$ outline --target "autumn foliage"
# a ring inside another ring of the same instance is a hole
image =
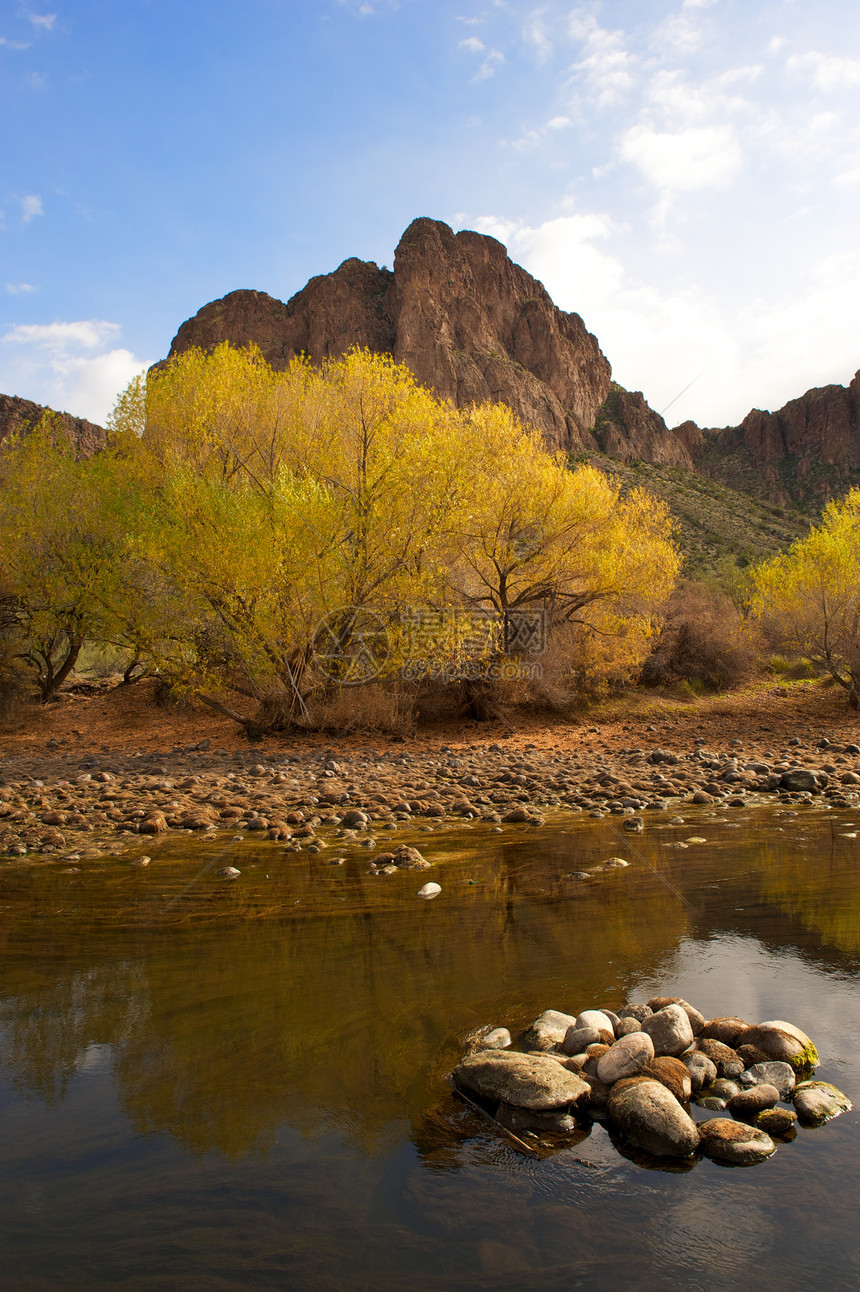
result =
[[[45,699],[73,665],[84,641],[111,643],[136,668],[156,672],[170,687],[214,705],[242,722],[272,727],[311,722],[320,700],[370,677],[403,691],[413,645],[408,626],[423,623],[425,654],[489,678],[493,661],[518,655],[509,627],[519,612],[540,612],[551,640],[565,643],[566,679],[574,691],[632,678],[646,655],[679,568],[666,506],[641,490],[622,497],[617,486],[590,466],[572,469],[500,404],[458,410],[417,385],[407,368],[360,350],[317,368],[299,359],[275,373],[256,351],[221,345],[211,355],[191,349],[128,387],[111,415],[109,448],[83,462],[46,427],[6,451],[0,466],[0,581],[14,603],[19,659],[32,670]],[[470,613],[484,626],[480,643],[460,629]]]

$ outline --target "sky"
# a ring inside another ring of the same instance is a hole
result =
[[[816,384],[847,383],[860,365],[860,5],[850,0],[591,0],[578,4],[514,0],[241,0],[0,0],[0,389],[101,422],[132,375],[166,354],[178,326],[207,302],[237,288],[257,288],[284,300],[352,255],[390,266],[400,234],[417,215],[491,234],[596,334],[620,384],[641,391],[671,425],[691,417],[704,427],[736,424],[752,407],[775,408]]]

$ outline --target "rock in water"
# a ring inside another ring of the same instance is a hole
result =
[[[417,896],[426,899],[431,899],[437,896],[442,892],[441,887],[438,883],[432,882],[428,882],[418,890]]]
[[[694,1039],[692,1027],[686,1011],[679,1004],[671,1004],[662,1008],[642,1022],[642,1031],[651,1037],[656,1055],[678,1056],[692,1044]]]
[[[562,1045],[569,1028],[576,1026],[576,1018],[555,1010],[545,1010],[522,1034],[519,1041],[525,1049],[547,1051]]]
[[[790,1023],[780,1020],[770,1020],[751,1027],[744,1037],[744,1043],[753,1045],[767,1055],[769,1059],[788,1062],[794,1071],[798,1072],[808,1068],[815,1068],[820,1061],[815,1045],[805,1033]]]
[[[226,879],[233,879],[238,878],[241,872],[236,868],[232,866],[225,866],[217,872],[219,876]]]
[[[732,1116],[741,1120],[751,1119],[758,1113],[774,1107],[779,1101],[780,1095],[776,1087],[766,1083],[760,1083],[739,1092],[728,1101],[728,1108]]]
[[[809,1126],[817,1126],[852,1109],[853,1105],[846,1095],[830,1083],[815,1081],[804,1081],[797,1086],[794,1093],[794,1104],[801,1122]]]
[[[621,1079],[637,1075],[642,1072],[654,1057],[654,1047],[650,1037],[640,1030],[630,1034],[616,1041],[600,1058],[597,1065],[597,1076],[603,1082],[610,1085]]]
[[[700,1123],[698,1128],[702,1151],[710,1158],[734,1165],[751,1165],[759,1162],[774,1154],[776,1147],[768,1134],[757,1128],[726,1119],[720,1118]]]
[[[759,1112],[752,1120],[754,1125],[769,1135],[786,1135],[793,1131],[798,1120],[797,1113],[787,1108],[773,1107]]]
[[[747,1087],[764,1084],[774,1086],[778,1091],[781,1099],[790,1099],[795,1089],[796,1081],[795,1075],[791,1065],[785,1062],[773,1061],[758,1063],[741,1073],[738,1079],[741,1085]]]
[[[698,1148],[699,1136],[696,1125],[667,1088],[657,1080],[634,1078],[628,1082],[622,1081],[613,1087],[608,1100],[608,1114],[629,1143],[655,1155],[685,1157],[690,1155]]]
[[[499,1100],[517,1107],[540,1111],[587,1103],[590,1088],[586,1082],[551,1058],[508,1051],[483,1051],[465,1057],[453,1072],[453,1080],[458,1087],[492,1100]]]

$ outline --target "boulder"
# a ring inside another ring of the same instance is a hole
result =
[[[555,1010],[546,1010],[536,1018],[530,1026],[524,1030],[519,1039],[524,1048],[539,1051],[547,1051],[561,1046],[569,1029],[577,1025],[574,1017]]]
[[[764,1084],[769,1084],[777,1089],[781,1099],[791,1099],[796,1083],[795,1075],[791,1065],[785,1062],[768,1061],[763,1063],[757,1063],[740,1074],[739,1081],[740,1085],[746,1087]]]
[[[794,1093],[794,1105],[801,1123],[810,1126],[817,1126],[852,1109],[853,1105],[848,1097],[832,1084],[818,1081],[805,1081],[796,1086]]]
[[[453,1073],[453,1080],[459,1088],[473,1092],[486,1099],[497,1100],[519,1107],[540,1111],[575,1106],[587,1102],[590,1086],[576,1074],[546,1056],[524,1054],[505,1050],[481,1052],[464,1057]]]
[[[642,1023],[655,1012],[646,1004],[629,1004],[622,1007],[618,1012],[619,1018],[632,1018]]]
[[[597,1075],[600,1080],[609,1085],[625,1078],[637,1075],[642,1072],[654,1057],[654,1047],[650,1037],[641,1031],[619,1038],[600,1058],[597,1065]]]
[[[694,1038],[692,1028],[687,1014],[681,1005],[672,1003],[662,1008],[642,1022],[642,1031],[649,1035],[654,1045],[655,1055],[677,1056],[693,1044]]]
[[[720,1076],[729,1078],[739,1077],[745,1066],[733,1049],[714,1039],[698,1037],[696,1043],[696,1049],[707,1056],[715,1065]]]
[[[606,1031],[614,1038],[614,1028],[612,1020],[601,1010],[586,1010],[579,1014],[575,1021],[576,1027],[581,1028],[591,1027],[601,1031]]]
[[[716,1118],[699,1124],[698,1129],[702,1151],[710,1158],[733,1165],[753,1165],[773,1155],[776,1147],[768,1134],[757,1128],[723,1118]]]
[[[635,1033],[642,1031],[642,1024],[637,1020],[630,1017],[619,1018],[619,1021],[615,1028],[616,1036],[620,1038]]]
[[[788,1062],[796,1073],[808,1068],[815,1068],[819,1062],[819,1056],[815,1046],[809,1037],[797,1027],[783,1020],[770,1020],[752,1027],[744,1036],[745,1043],[751,1044],[767,1055],[769,1059]]]
[[[819,786],[821,782],[821,776],[808,768],[793,768],[784,772],[780,779],[780,788],[792,792],[814,792]],[[826,775],[823,779],[825,784],[827,780]]]
[[[715,1064],[705,1055],[697,1051],[685,1052],[682,1060],[690,1075],[692,1090],[695,1093],[712,1084],[717,1078],[717,1070]]]
[[[740,1091],[728,1101],[728,1109],[733,1117],[743,1120],[750,1120],[758,1113],[773,1107],[779,1102],[780,1096],[779,1092],[773,1085],[762,1083]]]
[[[752,1124],[769,1135],[785,1136],[794,1131],[798,1120],[797,1114],[793,1110],[779,1107],[771,1107],[760,1112],[752,1118]]]
[[[652,1011],[656,1013],[670,1005],[679,1005],[687,1013],[694,1035],[700,1035],[705,1025],[706,1021],[703,1015],[683,998],[673,997],[656,997],[646,1002]]]
[[[744,1020],[734,1017],[720,1017],[706,1022],[700,1034],[702,1039],[712,1039],[718,1041],[726,1046],[734,1049],[744,1033],[749,1029],[749,1025]]]
[[[635,1078],[629,1082],[619,1082],[610,1093],[608,1103],[608,1114],[628,1143],[645,1151],[660,1156],[688,1157],[697,1149],[699,1140],[698,1130],[694,1122],[667,1088],[657,1080]]]
[[[562,1044],[562,1049],[565,1054],[570,1055],[584,1053],[591,1044],[602,1043],[601,1033],[595,1027],[581,1027],[573,1026],[568,1029]]]
[[[692,1094],[692,1084],[691,1075],[684,1063],[680,1059],[669,1056],[657,1056],[649,1063],[646,1073],[665,1085],[680,1103],[688,1103]]]

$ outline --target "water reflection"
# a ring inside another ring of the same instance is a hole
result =
[[[242,845],[242,882],[224,886],[210,877],[176,900],[201,865],[173,844],[144,872],[111,862],[96,872],[64,877],[57,867],[0,871],[0,1111],[7,1185],[0,1189],[9,1247],[23,1272],[34,1262],[47,1215],[58,1229],[33,1287],[52,1286],[98,1209],[101,1239],[128,1256],[79,1286],[178,1286],[166,1253],[180,1232],[183,1276],[202,1287],[284,1286],[285,1272],[310,1286],[345,1287],[362,1271],[377,1287],[568,1287],[587,1277],[606,1287],[626,1272],[640,1286],[664,1286],[667,1268],[695,1288],[703,1259],[727,1282],[756,1274],[755,1236],[780,1230],[784,1287],[798,1270],[843,1278],[852,1261],[853,1223],[831,1193],[834,1172],[847,1200],[859,1183],[856,1121],[849,1118],[784,1148],[756,1173],[722,1172],[705,1161],[687,1176],[643,1171],[620,1155],[601,1126],[545,1163],[524,1159],[469,1108],[454,1104],[445,1082],[465,1032],[488,1022],[518,1029],[544,1008],[580,1009],[669,990],[688,997],[707,1014],[792,1018],[813,1035],[822,1053],[824,1075],[849,1089],[860,1055],[855,1029],[860,938],[860,853],[834,813],[781,820],[744,812],[725,822],[692,814],[683,825],[656,818],[632,846],[607,819],[502,837],[478,830],[418,839],[427,855],[449,858],[435,873],[444,891],[432,904],[416,900],[417,876],[370,877],[359,850],[337,869],[319,858]],[[132,1180],[166,1265],[138,1282],[140,1249],[129,1201],[112,1198],[118,1170]],[[827,1198],[829,1249],[824,1257],[793,1201],[801,1179],[806,1199]],[[566,878],[615,854],[629,858],[630,868],[586,882]],[[57,1160],[87,1166],[89,1184],[71,1201]],[[251,1208],[249,1248],[242,1254],[231,1228],[229,1207]],[[680,851],[664,846],[692,835],[708,841]],[[640,1271],[661,1250],[653,1283]],[[791,1213],[795,1236],[777,1219]]]

